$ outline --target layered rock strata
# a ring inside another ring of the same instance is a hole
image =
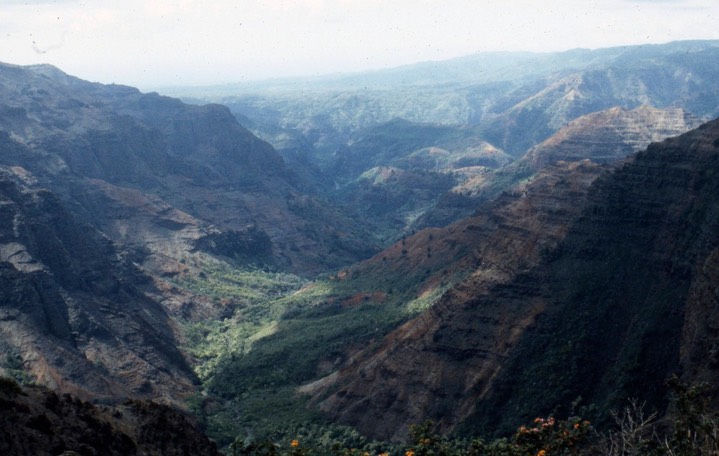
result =
[[[476,225],[488,234],[476,244],[482,262],[471,277],[448,292],[434,307],[387,336],[379,349],[360,353],[348,366],[321,380],[302,388],[332,417],[375,437],[401,439],[406,435],[408,425],[432,417],[445,432],[460,427],[478,433],[507,432],[536,415],[568,412],[571,403],[593,404],[600,424],[611,409],[623,406],[631,396],[660,409],[666,405],[666,378],[676,372],[688,381],[707,380],[716,385],[715,341],[716,335],[716,253],[719,237],[717,193],[719,189],[719,120],[677,138],[654,144],[617,170],[596,180],[587,193],[570,194],[555,184],[552,192],[536,195],[531,190],[513,206],[515,210],[494,212],[492,217]]]

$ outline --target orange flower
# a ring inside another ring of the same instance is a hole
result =
[[[296,439],[295,439],[291,441],[291,446],[294,447],[298,447],[300,444],[298,440]]]
[[[411,449],[405,452],[405,456],[414,456],[415,452]]]
[[[546,456],[547,454],[546,450],[542,450],[544,449],[538,451],[537,456]]]
[[[578,429],[580,428],[580,424],[578,423],[577,422],[574,426],[574,429]]]

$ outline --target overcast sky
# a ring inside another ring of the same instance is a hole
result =
[[[0,0],[0,61],[17,64],[50,63],[71,74],[93,81],[131,85],[146,89],[166,85],[199,85],[291,76],[360,71],[430,60],[444,59],[485,51],[556,51],[579,47],[594,48],[628,44],[659,43],[677,40],[719,38],[719,0],[243,0]]]

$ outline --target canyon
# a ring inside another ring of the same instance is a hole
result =
[[[572,404],[584,406],[593,423],[604,426],[629,397],[644,401],[663,414],[668,410],[666,378],[675,373],[685,382],[718,385],[716,356],[719,124],[714,81],[719,72],[716,41],[499,58],[494,65],[478,57],[445,63],[451,82],[405,68],[394,73],[359,76],[369,88],[358,93],[354,77],[311,82],[302,96],[281,89],[205,97],[187,88],[181,100],[128,87],[85,82],[48,65],[0,65],[0,347],[5,354],[0,373],[23,385],[4,384],[3,399],[46,419],[22,418],[31,432],[69,433],[60,423],[78,410],[111,423],[115,412],[169,416],[195,443],[212,452],[199,427],[224,448],[245,433],[270,436],[279,423],[348,426],[370,439],[405,441],[410,426],[431,418],[443,434],[499,436],[540,414],[573,414]],[[124,432],[110,437],[138,449],[142,439],[119,420],[109,427]],[[52,397],[70,404],[50,412],[37,406]],[[718,392],[712,387],[707,398],[716,406]],[[397,101],[412,92],[411,103]]]

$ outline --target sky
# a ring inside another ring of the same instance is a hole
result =
[[[0,61],[19,65],[49,63],[68,73],[91,81],[131,85],[145,89],[164,86],[207,85],[299,76],[309,76],[372,70],[425,61],[442,60],[486,51],[561,51],[579,47],[591,48],[665,42],[690,39],[719,39],[719,1],[715,0],[207,0],[0,0]]]

